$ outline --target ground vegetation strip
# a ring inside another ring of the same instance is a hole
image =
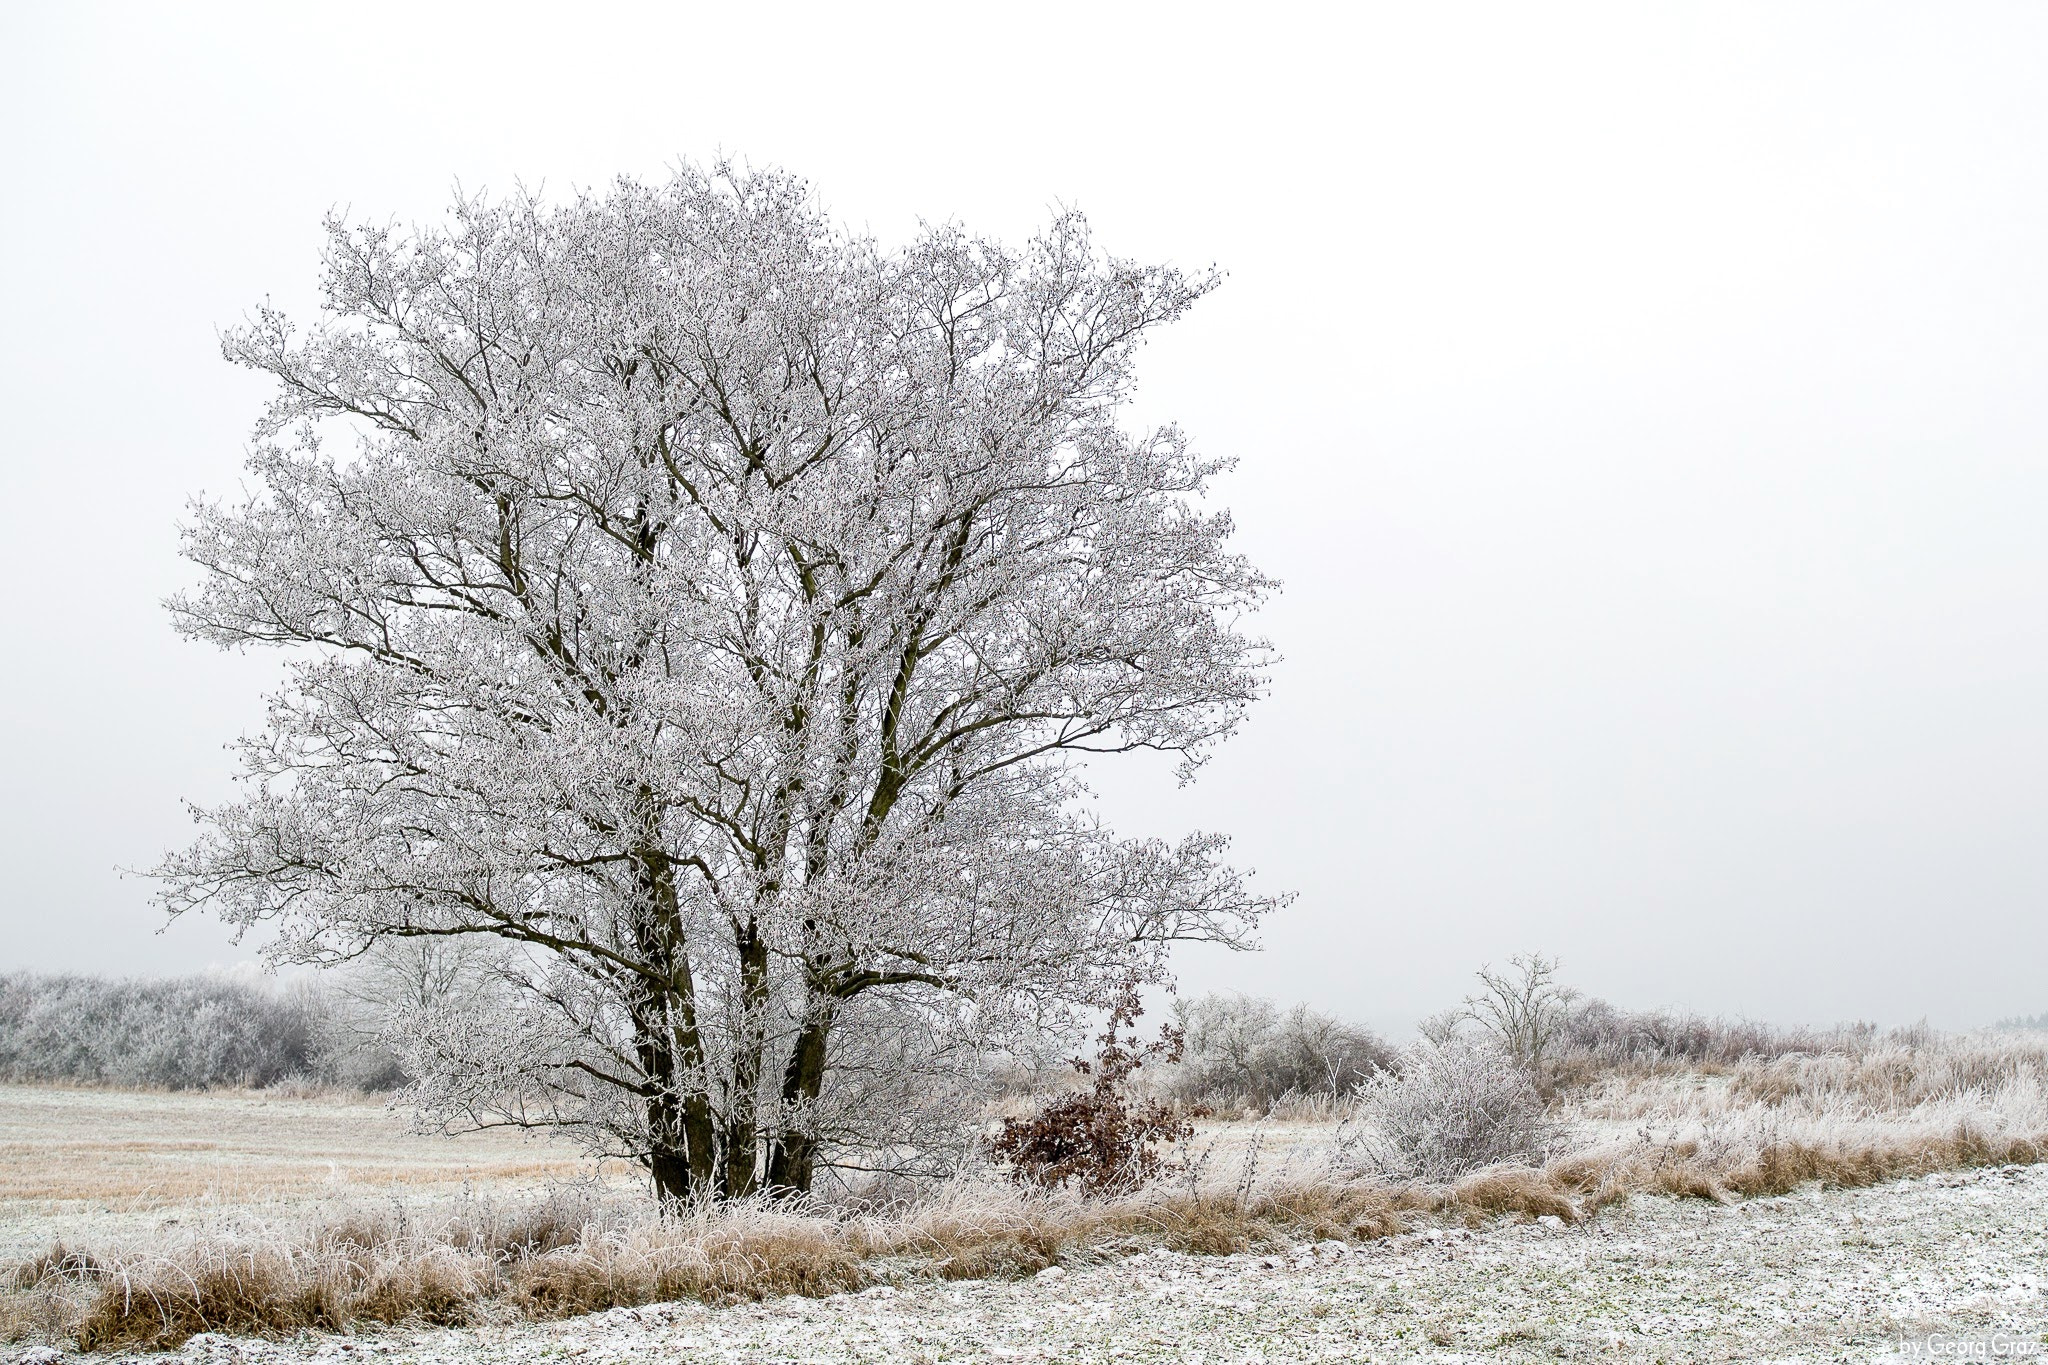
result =
[[[1161,1249],[1095,1264],[1076,1263],[1010,1281],[901,1280],[819,1298],[793,1296],[723,1308],[688,1302],[621,1308],[558,1322],[488,1321],[458,1328],[407,1327],[348,1338],[345,1353],[362,1358],[433,1362],[631,1361],[759,1362],[1491,1360],[1886,1360],[1933,1331],[2039,1344],[2048,1318],[2048,1169],[2036,1166],[1939,1173],[1850,1192],[1813,1187],[1733,1204],[1659,1198],[1629,1199],[1574,1225],[1552,1217],[1471,1228],[1437,1219],[1368,1243],[1319,1242],[1212,1257]],[[187,1341],[186,1355],[199,1361],[336,1359],[332,1337],[266,1341],[212,1335]]]
[[[176,977],[128,978],[12,972],[0,974],[0,1082],[85,1084],[157,1089],[323,1085],[365,1090],[393,1088],[404,1079],[393,1053],[376,1036],[347,981],[295,980],[215,972]]]

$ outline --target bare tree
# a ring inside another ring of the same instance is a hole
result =
[[[431,1066],[407,1065],[407,1055],[421,1045],[423,1022],[450,1013],[502,1010],[507,1005],[506,992],[518,978],[509,956],[494,939],[479,937],[388,937],[375,941],[366,953],[347,964],[322,985],[329,1004],[319,1030],[322,1051],[340,1077],[368,1089],[389,1089],[415,1074],[432,1074]]]
[[[1570,1018],[1569,1007],[1578,993],[1557,983],[1558,961],[1536,953],[1512,956],[1508,971],[1497,971],[1486,965],[1478,973],[1482,990],[1464,1000],[1461,1015],[1479,1024],[1506,1053],[1539,1080],[1552,1045],[1562,1037]]]
[[[722,166],[551,205],[533,196],[459,202],[445,228],[328,225],[322,322],[302,332],[269,308],[225,336],[227,356],[279,381],[249,459],[250,496],[196,504],[183,548],[205,577],[171,606],[184,633],[225,647],[284,646],[295,656],[265,732],[241,744],[246,797],[198,813],[203,837],[159,867],[172,914],[206,904],[234,925],[274,924],[278,958],[332,963],[385,939],[491,936],[513,950],[516,1008],[422,1007],[410,1016],[423,1113],[438,1124],[557,1124],[646,1165],[665,1200],[809,1187],[821,1162],[877,1160],[967,1090],[981,1051],[1063,1022],[1133,973],[1156,980],[1172,940],[1240,942],[1263,909],[1206,833],[1172,844],[1117,839],[1081,806],[1076,761],[1135,749],[1175,753],[1185,780],[1260,691],[1269,650],[1240,626],[1272,584],[1227,546],[1230,518],[1197,505],[1216,470],[1172,427],[1131,435],[1119,426],[1139,342],[1210,289],[1213,280],[1103,257],[1071,212],[1018,252],[943,225],[890,252],[831,223],[792,177]]]

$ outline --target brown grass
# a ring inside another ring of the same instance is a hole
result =
[[[91,1255],[67,1249],[63,1242],[57,1242],[48,1250],[17,1264],[0,1277],[0,1284],[9,1288],[31,1289],[49,1280],[85,1280],[104,1272],[105,1267]]]
[[[1487,1216],[1514,1215],[1531,1219],[1543,1216],[1555,1216],[1567,1222],[1576,1222],[1582,1215],[1579,1205],[1567,1195],[1556,1178],[1546,1171],[1516,1169],[1481,1174],[1467,1179],[1454,1187],[1441,1207],[1448,1213]]]
[[[187,1263],[163,1262],[139,1274],[130,1268],[106,1274],[70,1330],[81,1350],[162,1349],[175,1346],[203,1330],[242,1335],[279,1336],[307,1330],[338,1330],[355,1324],[413,1322],[448,1324],[465,1321],[488,1291],[476,1260],[446,1248],[428,1248],[413,1255],[381,1256],[360,1251],[319,1254],[288,1248],[257,1248]]]
[[[1576,1199],[1586,1212],[1639,1192],[1729,1202],[1736,1199],[1786,1194],[1810,1184],[1833,1189],[1852,1189],[1947,1170],[1996,1165],[2028,1165],[2048,1159],[2048,1141],[1989,1136],[1962,1125],[1950,1134],[1858,1143],[1773,1142],[1752,1153],[1713,1161],[1694,1142],[1674,1144],[1647,1152],[1555,1163],[1544,1173],[1559,1190]]]
[[[590,1163],[567,1141],[529,1141],[512,1134],[469,1134],[457,1140],[414,1133],[380,1102],[356,1097],[287,1097],[265,1092],[131,1092],[94,1088],[0,1085],[0,1224],[12,1202],[45,1207],[76,1201],[124,1209],[164,1209],[205,1202],[295,1199],[314,1192],[416,1190],[431,1186],[530,1184],[588,1174]]]
[[[39,1286],[31,1289],[0,1293],[0,1343],[16,1343],[32,1337],[59,1339],[67,1333],[76,1318],[76,1310],[69,1298],[49,1287]]]
[[[1154,1248],[1214,1256],[1328,1240],[1363,1241],[1401,1233],[1417,1216],[1440,1216],[1476,1225],[1498,1217],[1582,1220],[1602,1206],[1642,1193],[1727,1201],[1783,1193],[1814,1183],[1846,1189],[1956,1167],[2036,1162],[2048,1157],[2048,1143],[1987,1136],[1964,1127],[1944,1137],[1859,1145],[1780,1143],[1718,1160],[1690,1142],[1561,1160],[1544,1168],[1485,1171],[1447,1188],[1393,1187],[1328,1178],[1285,1185],[1261,1193],[1212,1195],[1161,1188],[1108,1202],[982,1187],[892,1216],[831,1216],[820,1211],[757,1203],[658,1222],[612,1223],[567,1201],[513,1216],[404,1235],[372,1216],[324,1226],[297,1241],[254,1246],[201,1245],[147,1259],[101,1263],[60,1247],[14,1270],[15,1293],[0,1296],[0,1336],[63,1334],[85,1350],[173,1348],[199,1331],[271,1336],[373,1323],[473,1321],[494,1304],[538,1320],[674,1299],[720,1304],[785,1295],[823,1296],[894,1278],[1017,1278],[1057,1263],[1087,1263]]]

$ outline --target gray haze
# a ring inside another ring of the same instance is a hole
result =
[[[808,174],[836,213],[892,237],[922,215],[1020,237],[1058,200],[1080,205],[1119,254],[1228,268],[1229,284],[1146,356],[1144,407],[1244,463],[1223,486],[1247,551],[1288,585],[1263,624],[1287,654],[1271,697],[1192,789],[1151,771],[1100,774],[1106,809],[1130,833],[1226,828],[1265,885],[1301,893],[1252,958],[1188,957],[1187,986],[1234,985],[1392,1026],[1453,1001],[1478,963],[1533,946],[1563,956],[1573,982],[1615,1000],[1819,1022],[1851,1017],[1964,1025],[2047,1008],[2048,384],[2047,10],[2027,5],[1404,6],[1134,10],[1030,3],[977,22],[962,7],[268,6],[189,19],[165,7],[9,6],[4,25],[0,554],[7,605],[0,687],[0,967],[180,970],[249,956],[209,922],[160,927],[144,882],[115,875],[188,836],[180,798],[217,798],[274,663],[179,643],[157,602],[187,578],[173,531],[188,493],[230,491],[264,386],[218,360],[213,330],[265,297],[308,311],[322,211],[434,217],[454,187],[583,186],[725,149]]]

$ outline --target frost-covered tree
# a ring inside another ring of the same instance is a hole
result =
[[[1102,256],[1079,215],[1063,214],[1020,252],[944,225],[893,251],[838,226],[785,174],[721,166],[551,204],[531,195],[459,202],[445,227],[328,226],[322,321],[302,332],[269,308],[225,336],[226,355],[280,384],[255,437],[243,499],[195,504],[183,549],[205,576],[171,607],[184,633],[227,647],[286,646],[292,661],[263,733],[242,743],[244,798],[197,813],[203,836],[159,867],[172,914],[207,904],[233,925],[271,924],[281,959],[336,962],[390,938],[492,935],[511,951],[517,1008],[419,1009],[407,1022],[417,1097],[433,1122],[561,1125],[645,1164],[665,1200],[809,1187],[820,1163],[889,1160],[970,1079],[975,1057],[1162,970],[1172,940],[1240,941],[1263,908],[1205,834],[1175,844],[1117,839],[1086,812],[1075,764],[1085,754],[1168,750],[1188,775],[1261,689],[1267,649],[1241,626],[1271,584],[1227,547],[1228,515],[1198,506],[1215,463],[1170,428],[1129,435],[1119,424],[1141,338],[1186,310],[1212,281]]]

